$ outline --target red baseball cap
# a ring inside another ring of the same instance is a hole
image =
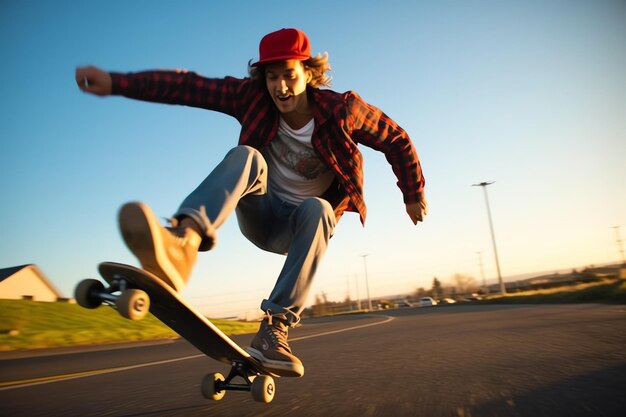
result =
[[[305,33],[297,29],[290,28],[288,29],[282,29],[268,34],[263,37],[259,46],[259,51],[260,59],[251,66],[255,67],[272,62],[294,59],[302,61],[311,58],[310,45],[309,40]]]

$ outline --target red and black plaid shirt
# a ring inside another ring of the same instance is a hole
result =
[[[311,102],[315,126],[312,138],[312,144],[322,160],[335,172],[339,193],[343,198],[331,200],[338,218],[346,210],[358,212],[363,223],[366,216],[366,207],[363,196],[363,156],[356,146],[360,143],[384,153],[398,180],[397,184],[402,192],[406,204],[420,201],[425,183],[416,151],[407,133],[379,109],[365,102],[355,92],[338,93],[333,91],[309,88],[308,92]],[[270,97],[264,84],[247,78],[241,79],[230,77],[216,79],[203,77],[193,72],[181,71],[151,71],[127,74],[112,73],[113,93],[131,98],[155,102],[192,106],[221,112],[235,117],[242,125],[238,144],[261,149],[276,137],[279,124],[279,113]]]

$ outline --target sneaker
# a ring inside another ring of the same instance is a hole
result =
[[[260,329],[251,343],[251,347],[247,349],[250,355],[262,363],[264,367],[280,376],[295,377],[300,377],[304,375],[304,368],[302,363],[297,357],[293,355],[287,341],[288,333],[288,325],[286,321],[268,314],[261,323]]]
[[[139,260],[143,269],[155,275],[160,278],[178,292],[182,290],[188,280],[197,257],[198,248],[202,240],[200,235],[190,228],[174,227],[164,227],[160,225],[158,219],[146,204],[138,202],[132,202],[124,205],[119,212],[119,222],[122,235],[126,244],[131,251]]]

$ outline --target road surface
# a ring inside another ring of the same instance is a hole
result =
[[[184,341],[100,350],[91,350],[17,358],[10,354],[0,354],[0,416],[422,416],[434,417],[525,416],[608,416],[623,417],[626,413],[626,305],[535,305],[507,306],[464,305],[392,310],[373,314],[309,320],[290,334],[291,346],[305,364],[305,377],[298,379],[278,379],[276,397],[270,405],[255,403],[248,393],[229,392],[221,402],[213,402],[202,397],[199,386],[203,376],[210,372],[227,372],[227,367],[205,357]],[[252,335],[235,337],[238,344],[247,345]]]

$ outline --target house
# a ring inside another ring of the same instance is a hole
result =
[[[0,269],[0,299],[24,299],[38,301],[54,302],[63,299],[63,295],[57,290],[36,265],[32,264]]]

